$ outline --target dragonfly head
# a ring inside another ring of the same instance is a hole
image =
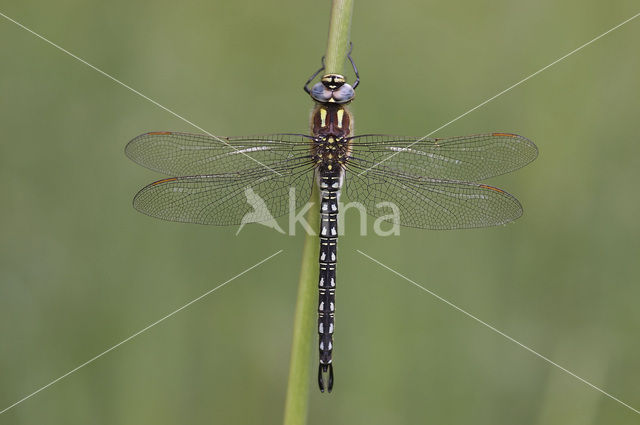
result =
[[[322,103],[336,103],[340,104],[350,102],[355,97],[355,92],[352,86],[346,83],[345,77],[339,74],[326,74],[321,78],[321,82],[315,84],[312,88],[310,92],[311,97],[316,101]]]

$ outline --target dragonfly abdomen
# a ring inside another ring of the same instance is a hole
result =
[[[321,221],[320,225],[319,282],[318,320],[319,350],[320,357],[319,362],[318,380],[321,391],[325,389],[324,374],[328,371],[329,375],[326,387],[329,392],[333,389],[333,373],[332,358],[334,323],[337,250],[338,224],[337,223],[339,190],[341,185],[341,173],[320,173],[319,181],[321,199],[320,204],[320,211]]]

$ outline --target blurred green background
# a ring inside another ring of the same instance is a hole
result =
[[[640,408],[639,274],[640,70],[639,18],[439,132],[439,137],[494,131],[518,132],[539,145],[540,158],[521,171],[490,181],[519,197],[526,214],[512,225],[489,229],[437,232],[403,229],[400,237],[359,237],[354,215],[346,219],[347,234],[341,239],[335,356],[336,386],[332,395],[320,395],[313,379],[309,424],[638,424],[638,415],[366,259],[355,249],[360,249],[636,408]],[[122,151],[127,141],[142,132],[158,130],[195,131],[192,127],[0,17],[0,178],[0,410],[6,407],[281,248],[282,254],[0,416],[0,424],[276,424],[282,421],[294,307],[303,236],[286,237],[260,225],[247,226],[236,238],[234,229],[162,222],[137,213],[130,204],[135,191],[160,176],[129,161]],[[329,1],[236,2],[4,1],[1,11],[213,133],[226,136],[276,132],[305,132],[312,103],[300,88],[325,51]],[[367,1],[356,3],[351,36],[362,82],[353,106],[357,131],[422,136],[638,12],[638,1]]]

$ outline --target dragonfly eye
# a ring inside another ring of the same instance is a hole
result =
[[[312,88],[310,93],[312,98],[317,101],[322,103],[329,102],[333,95],[333,92],[329,89],[322,83],[316,83]]]
[[[352,86],[348,84],[343,84],[342,86],[333,92],[333,98],[336,103],[344,103],[349,102],[355,97],[355,92]]]

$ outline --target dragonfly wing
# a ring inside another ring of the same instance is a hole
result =
[[[294,161],[310,158],[310,138],[304,135],[282,134],[236,138],[221,138],[198,134],[174,132],[150,132],[136,137],[127,144],[125,152],[130,159],[147,168],[169,175],[197,175],[230,173],[255,168],[260,166],[268,170],[285,161]]]
[[[408,227],[428,229],[452,229],[486,227],[504,224],[516,219],[522,215],[522,207],[516,198],[504,191],[487,185],[450,180],[442,180],[403,175],[386,169],[382,165],[360,175],[357,169],[348,169],[349,173],[345,176],[346,184],[346,193],[350,200],[362,203],[369,214],[378,217],[386,216],[385,220]],[[395,209],[399,216],[389,217]]]
[[[133,203],[136,209],[150,216],[171,221],[219,225],[234,225],[255,222],[266,222],[288,213],[293,206],[294,211],[309,200],[313,178],[312,168],[308,166],[301,166],[296,168],[274,167],[278,173],[273,173],[262,168],[258,168],[240,173],[233,173],[169,178],[152,183],[141,190],[135,197]]]
[[[508,133],[491,133],[444,139],[422,139],[375,135],[357,136],[351,139],[353,148],[351,161],[355,162],[365,170],[382,165],[408,175],[438,179],[469,181],[479,181],[519,169],[535,159],[538,152],[536,145],[525,137]]]

